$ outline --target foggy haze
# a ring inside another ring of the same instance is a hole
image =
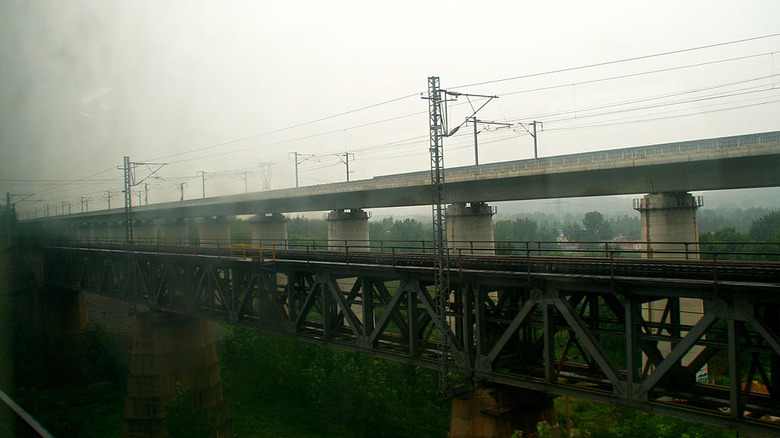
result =
[[[470,93],[499,95],[478,114],[481,120],[514,123],[545,122],[539,137],[539,156],[545,156],[694,139],[780,130],[780,26],[780,3],[774,1],[604,2],[493,2],[479,6],[471,2],[248,2],[167,1],[115,2],[97,1],[40,2],[5,0],[0,4],[0,192],[37,194],[17,208],[22,212],[70,203],[72,212],[79,212],[81,199],[88,199],[90,211],[106,208],[105,191],[112,191],[111,207],[121,206],[122,173],[117,168],[126,154],[134,161],[167,162],[158,179],[149,179],[149,203],[179,200],[182,182],[185,199],[201,197],[201,171],[206,172],[206,196],[243,193],[262,189],[263,162],[273,190],[296,185],[291,152],[317,156],[300,164],[300,185],[345,181],[345,168],[337,155],[350,151],[351,180],[429,168],[427,102],[419,97],[426,92],[427,76],[440,76],[442,87]],[[480,163],[533,158],[533,139],[517,124],[513,129],[485,129],[479,134]],[[445,141],[446,167],[474,164],[473,134],[470,127]],[[533,74],[742,40],[750,41],[551,74]],[[460,124],[481,101],[461,98],[451,107],[450,125]]]

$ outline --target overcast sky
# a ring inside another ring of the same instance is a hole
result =
[[[479,128],[480,163],[533,158],[533,141],[518,122],[544,121],[539,138],[539,156],[546,156],[684,140],[780,130],[780,36],[757,38],[780,33],[779,1],[595,1],[501,2],[355,1],[260,2],[194,1],[51,1],[1,0],[0,5],[0,192],[35,193],[39,202],[19,204],[22,210],[70,202],[75,213],[82,197],[89,198],[89,210],[106,208],[105,191],[112,191],[112,208],[121,205],[122,172],[116,169],[126,154],[135,162],[167,162],[158,179],[149,179],[149,202],[177,201],[181,182],[187,199],[201,197],[200,171],[206,171],[206,196],[243,192],[245,171],[250,192],[262,189],[264,171],[274,189],[294,186],[294,163],[288,154],[317,155],[299,166],[301,186],[344,181],[347,175],[338,155],[350,152],[351,179],[428,169],[427,102],[419,97],[427,90],[427,76],[440,76],[442,87],[468,93],[499,95],[477,115],[481,120],[513,123],[512,129]],[[474,164],[473,136],[470,126],[445,142],[445,164],[449,167]],[[450,125],[461,123],[481,101],[461,98],[450,107]],[[538,75],[534,74],[602,63],[606,65]],[[747,39],[751,41],[686,50]]]

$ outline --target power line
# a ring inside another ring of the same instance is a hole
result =
[[[780,36],[780,33],[771,34],[724,42],[694,47],[663,52],[596,63],[579,66],[546,71],[511,77],[468,84],[461,85],[454,87],[448,87],[452,89],[464,88],[510,81],[566,72],[592,68],[623,63],[640,60],[648,59],[676,54],[736,44],[770,38]]]
[[[152,160],[158,160],[192,153],[228,145],[269,135],[294,129],[347,115],[399,101],[418,96],[418,93],[415,93],[362,107],[313,120],[266,132],[207,146],[183,152],[162,156]]]

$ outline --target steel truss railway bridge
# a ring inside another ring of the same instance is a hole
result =
[[[770,421],[780,410],[780,314],[780,262],[642,258],[632,252],[567,253],[526,250],[514,255],[473,255],[460,251],[451,255],[449,275],[451,292],[447,314],[449,326],[446,336],[454,372],[475,382],[489,382],[551,395],[563,395],[625,406],[766,435],[780,434],[780,425]],[[46,285],[107,295],[158,310],[197,316],[249,327],[277,330],[303,340],[436,369],[442,359],[434,291],[434,255],[391,250],[365,251],[349,247],[334,251],[286,247],[230,246],[219,248],[63,243],[29,248],[43,255],[39,273]],[[696,323],[686,325],[680,301],[687,299],[702,300],[704,312]],[[707,363],[718,384],[696,376]],[[646,308],[653,303],[663,316],[648,317]],[[754,380],[764,383],[760,390],[753,386]]]

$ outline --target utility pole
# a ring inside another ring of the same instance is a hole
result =
[[[534,158],[538,160],[537,137],[537,125],[541,126],[541,130],[543,130],[543,122],[535,121],[527,125],[533,125],[532,132],[521,122],[520,125],[527,133],[533,137],[534,141]]]
[[[123,165],[117,167],[123,170],[123,180],[124,186],[123,190],[125,203],[124,208],[125,212],[126,244],[131,245],[133,241],[132,210],[132,187],[143,182],[148,178],[154,176],[166,163],[155,163],[131,162],[129,156],[123,156]],[[151,173],[139,181],[136,181],[135,174],[135,169],[141,165],[146,165]],[[157,166],[153,170],[151,166]],[[139,194],[139,205],[140,203],[140,192]]]
[[[110,201],[112,194],[111,196],[111,191],[106,191],[105,194],[106,194],[104,199],[106,199],[107,203],[107,208],[109,211],[111,207],[110,205]]]
[[[196,174],[198,173],[201,175],[202,181],[202,198],[205,198],[205,178],[206,172],[204,171],[197,171]]]
[[[316,159],[316,155],[312,154],[300,154],[297,152],[290,152],[288,154],[288,158],[291,153],[294,157],[295,167],[295,183],[296,183],[295,187],[298,188],[299,186],[299,178],[298,167],[301,163],[310,159]]]
[[[144,183],[144,191],[145,189],[144,197],[145,205],[148,205],[148,183]],[[140,201],[139,202],[140,204]]]
[[[339,159],[342,163],[346,165],[346,181],[348,182],[350,181],[349,174],[351,173],[349,167],[349,158],[351,154],[353,161],[354,159],[354,154],[352,153],[346,152],[343,154],[337,155]]]
[[[71,206],[69,202],[65,201],[61,201],[61,211],[64,216],[65,212],[65,208],[66,204],[68,208],[68,214],[72,213],[71,212]]]
[[[479,131],[478,130],[478,123],[482,123],[484,125],[498,125],[502,127],[511,127],[512,125],[511,123],[507,123],[491,121],[478,120],[475,115],[474,117],[467,118],[467,121],[471,120],[474,126],[474,141],[475,161],[475,165],[479,165],[478,152],[478,141],[477,139]]]
[[[81,196],[80,199],[81,207],[81,211],[82,213],[85,212],[85,207],[86,205],[86,210],[88,213],[88,204],[89,198]]]
[[[246,170],[245,169],[244,174],[245,190],[245,194],[248,193],[248,183],[247,185],[248,178],[248,174]]]
[[[186,184],[186,183],[183,182],[179,184],[180,194],[180,201],[183,201],[184,199],[184,188]]]

